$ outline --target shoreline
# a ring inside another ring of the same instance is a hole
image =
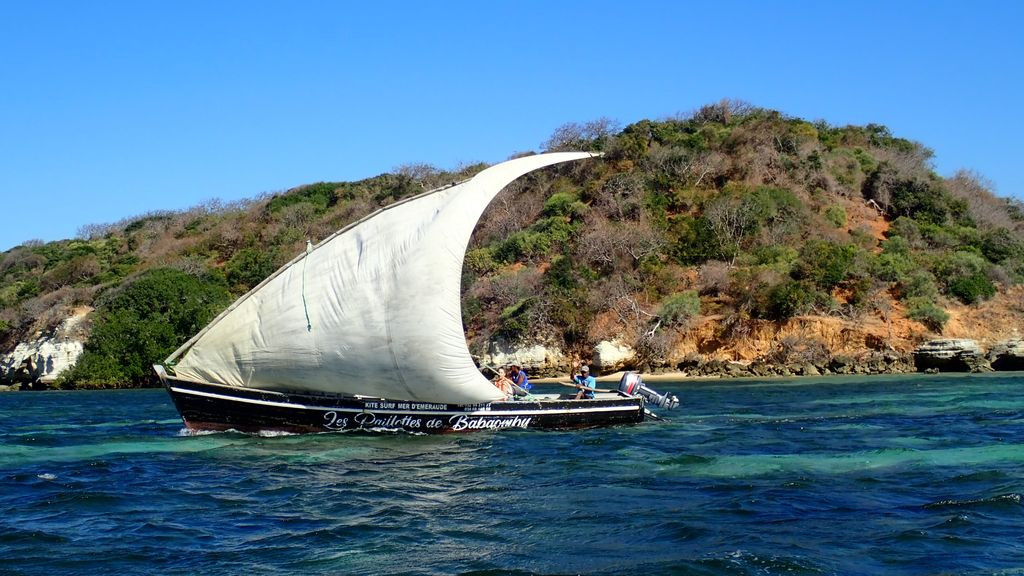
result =
[[[669,382],[683,382],[730,381],[737,382],[755,380],[784,380],[843,378],[858,377],[865,378],[895,376],[933,376],[937,375],[948,376],[972,376],[987,375],[991,376],[1017,374],[1024,376],[1024,370],[995,370],[978,372],[964,371],[943,371],[931,372],[921,371],[903,372],[897,371],[866,374],[858,373],[803,375],[794,374],[790,375],[755,375],[749,374],[741,376],[719,375],[690,375],[686,372],[679,372],[639,373],[645,383]],[[530,384],[547,385],[569,384],[569,376],[559,377],[531,378]],[[617,384],[625,372],[621,371],[596,378],[597,382],[603,384]]]
[[[688,379],[692,380],[701,379],[688,376],[686,372],[659,372],[656,374],[649,374],[641,372],[640,374],[643,378],[645,382],[653,382],[669,380],[684,380]],[[566,374],[565,376],[549,376],[542,378],[530,378],[528,383],[547,384],[559,384],[568,382],[571,378]],[[620,371],[593,377],[599,382],[616,382],[622,380],[626,370],[620,370]]]
[[[663,381],[695,380],[710,379],[719,379],[718,377],[696,376],[689,376],[687,372],[679,371],[671,372],[647,373],[640,373],[643,380],[652,382]],[[529,378],[530,384],[561,384],[570,382],[570,377],[568,375],[560,377]],[[595,376],[595,381],[605,383],[611,382],[615,383],[619,382],[626,371],[620,371],[600,376]]]

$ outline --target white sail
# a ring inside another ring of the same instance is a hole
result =
[[[177,375],[187,379],[270,390],[306,390],[403,400],[460,404],[483,403],[499,399],[500,393],[475,367],[466,345],[461,315],[460,292],[461,269],[471,233],[484,209],[503,187],[525,173],[556,163],[591,157],[590,153],[552,153],[519,158],[490,167],[468,181],[394,204],[342,230],[292,262],[242,298],[170,358]]]

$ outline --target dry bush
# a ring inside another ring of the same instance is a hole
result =
[[[87,289],[76,289],[66,286],[27,300],[17,307],[11,316],[10,324],[17,334],[19,340],[36,337],[37,334],[52,331],[71,315],[72,307],[92,301],[92,293]]]
[[[286,206],[280,210],[275,214],[275,218],[280,226],[291,229],[298,229],[303,231],[307,231],[309,226],[317,217],[316,207],[310,203],[302,202]]]
[[[524,299],[540,294],[543,276],[537,268],[523,268],[514,271],[478,279],[468,291],[469,296],[475,298],[499,311]]]
[[[728,124],[735,119],[742,118],[754,112],[757,108],[748,102],[742,100],[723,98],[719,102],[703,106],[689,116],[695,123],[713,123]],[[688,116],[680,114],[679,119],[684,121]]]
[[[41,273],[47,262],[46,258],[24,247],[17,247],[4,254],[2,260],[0,260],[0,277],[10,272],[22,271],[32,273]]]
[[[932,150],[917,142],[913,142],[913,147],[909,149],[885,148],[872,147],[869,153],[880,163],[885,162],[892,166],[902,178],[926,180],[930,178],[933,172],[932,158],[934,154]]]
[[[204,260],[196,256],[182,256],[167,262],[161,263],[158,265],[178,269],[192,276],[199,277],[203,275],[207,270]]]
[[[635,173],[621,173],[613,176],[606,181],[595,198],[593,206],[598,209],[609,218],[619,220],[637,220],[643,215],[644,189],[644,182],[642,177]]]
[[[576,246],[576,255],[589,264],[597,267],[607,274],[616,270],[625,271],[634,269],[641,260],[658,252],[664,248],[666,241],[663,234],[655,229],[645,220],[624,224],[613,222],[599,216],[590,216]]]
[[[611,137],[621,129],[618,121],[603,117],[596,120],[581,124],[577,123],[569,123],[559,126],[546,142],[542,144],[542,148],[547,151],[577,151],[590,149],[592,142]]]
[[[70,260],[62,262],[42,276],[41,281],[42,287],[48,291],[55,290],[81,282],[85,281],[97,275],[103,270],[95,255],[89,254],[74,257]]]
[[[338,230],[352,223],[362,219],[379,208],[370,198],[362,197],[355,198],[355,199],[339,203],[324,222],[327,227],[333,231]]]
[[[217,255],[217,260],[226,261],[237,251],[245,247],[250,227],[258,229],[265,224],[256,218],[257,211],[250,211],[246,213],[234,214],[219,220],[215,226],[208,232],[203,243],[207,250]]]
[[[102,223],[100,224],[87,224],[80,227],[77,231],[76,237],[85,240],[94,240],[102,238],[120,231],[122,227],[113,223]]]
[[[698,292],[703,295],[717,295],[725,292],[731,283],[730,275],[732,268],[728,263],[720,261],[712,260],[702,265],[698,271]]]
[[[1008,211],[1008,199],[998,197],[991,191],[994,187],[992,183],[976,172],[961,170],[945,181],[947,190],[955,197],[962,199],[967,203],[972,217],[981,230],[1003,228],[1010,230],[1019,229],[1020,224],[1011,217]]]
[[[825,170],[821,170],[814,172],[808,176],[806,183],[806,188],[810,191],[812,196],[819,199],[819,194],[828,198],[832,196],[848,196],[847,192],[837,181],[834,175]]]
[[[1014,285],[1014,280],[1013,275],[1000,265],[994,265],[987,270],[986,274],[989,279],[1003,288],[1006,289]]]
[[[635,368],[642,370],[648,370],[654,367],[661,367],[670,355],[679,339],[679,333],[674,330],[661,329],[661,330],[642,331],[631,344],[635,352]]]
[[[753,332],[757,321],[750,317],[746,310],[741,309],[727,315],[717,327],[716,340],[724,341],[733,340],[740,341],[750,336]]]
[[[768,126],[757,124],[751,126],[742,126],[735,128],[730,136],[730,140],[737,150],[737,155],[732,159],[731,172],[732,179],[756,185],[767,184],[780,184],[785,171],[780,153],[775,144],[776,138]]]
[[[614,275],[601,278],[590,292],[590,307],[598,312],[611,311],[616,315],[621,325],[636,329],[647,325],[655,316],[652,311],[654,305],[642,290],[642,286],[633,278],[623,275]]]
[[[477,225],[473,240],[485,244],[495,239],[504,238],[516,231],[523,229],[531,222],[535,220],[543,206],[543,200],[534,195],[528,196],[523,194],[524,187],[521,181],[515,181],[503,189],[486,208]]]
[[[441,170],[431,165],[424,163],[408,163],[393,168],[392,172],[397,175],[405,177],[416,183],[425,191],[432,190],[452,183],[453,174]]]
[[[801,334],[786,336],[779,340],[773,350],[764,357],[764,361],[776,364],[804,363],[817,364],[822,364],[828,361],[831,355],[825,343],[818,339]]]

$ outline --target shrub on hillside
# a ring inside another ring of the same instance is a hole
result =
[[[497,267],[492,249],[487,248],[478,248],[467,251],[464,260],[464,268],[471,272],[477,276],[481,276],[492,273]]]
[[[926,297],[915,297],[907,300],[907,316],[912,319],[920,322],[934,332],[941,333],[945,323],[949,320],[949,315],[932,300]]]
[[[904,281],[914,268],[914,264],[908,253],[892,252],[886,250],[874,257],[871,263],[871,272],[874,277],[887,282],[900,282]]]
[[[981,273],[974,273],[967,276],[961,276],[953,279],[948,285],[948,292],[965,304],[973,304],[992,297],[996,292],[995,286],[987,276]]]
[[[763,186],[752,188],[736,184],[728,184],[721,195],[707,203],[702,217],[708,224],[722,251],[734,246],[741,247],[749,245],[754,235],[762,231],[775,240],[779,240],[796,227],[803,212],[803,205],[792,192],[786,189]]]
[[[493,256],[496,261],[502,263],[507,263],[530,260],[545,254],[552,248],[551,238],[546,234],[532,230],[523,230],[514,233],[497,245],[493,251]]]
[[[823,290],[831,290],[851,274],[857,254],[857,248],[852,245],[846,245],[825,241],[810,241],[804,245],[800,252],[800,259],[794,271],[794,276],[798,279],[807,279]]]
[[[897,288],[900,299],[905,300],[913,298],[925,298],[932,301],[938,296],[939,292],[937,284],[933,275],[925,270],[915,270],[909,274],[897,284]]]
[[[846,225],[847,215],[844,207],[840,205],[831,205],[826,209],[825,216],[826,220],[835,228],[841,228]]]
[[[671,226],[670,233],[673,239],[669,252],[674,259],[681,264],[697,264],[711,260],[726,261],[732,261],[736,256],[739,250],[738,244],[717,234],[714,230],[710,221],[704,216],[696,218],[684,216],[673,220]]]
[[[277,212],[287,207],[302,204],[307,204],[318,213],[322,213],[327,209],[337,203],[338,199],[336,192],[339,184],[324,182],[320,182],[291,190],[283,194],[274,196],[266,205],[267,211],[273,213]]]
[[[699,315],[700,311],[700,300],[696,290],[687,290],[687,291],[675,293],[664,299],[661,305],[658,315],[664,323],[670,326],[684,326],[691,320]]]
[[[994,263],[998,263],[1013,258],[1024,256],[1024,239],[1022,239],[1006,228],[1003,227],[983,232],[980,241],[980,249],[983,255],[990,261]]]
[[[501,336],[510,340],[514,341],[524,334],[530,327],[530,318],[529,314],[534,298],[524,298],[513,305],[505,308],[501,313],[499,317],[499,327],[496,333]]]
[[[895,166],[887,161],[883,161],[864,183],[863,190],[865,196],[883,206],[892,217],[905,216],[921,222],[940,224],[945,223],[950,214],[950,206],[953,200],[940,184],[932,179],[923,178]]]
[[[157,383],[151,365],[164,359],[188,338],[197,332],[229,303],[228,291],[223,282],[210,277],[200,279],[176,269],[163,268],[147,271],[101,300],[96,311],[92,333],[85,345],[85,350],[75,367],[61,377],[59,385],[64,388],[97,387],[138,387]]]
[[[245,248],[235,253],[225,266],[225,271],[228,281],[236,292],[245,292],[260,283],[278,268],[275,257],[273,253],[255,248]]]
[[[895,219],[890,223],[887,235],[890,239],[897,237],[904,238],[911,247],[918,248],[923,247],[923,240],[921,231],[917,222],[907,217],[902,216]]]
[[[549,217],[558,217],[556,216],[575,218],[579,218],[587,211],[587,205],[580,201],[576,194],[569,192],[557,192],[548,198],[544,205],[543,214]]]
[[[984,299],[990,298],[996,291],[994,284],[988,278],[987,274],[991,267],[990,263],[977,253],[961,251],[950,254],[938,259],[933,266],[936,277],[943,280],[946,293],[950,294],[966,304],[972,304]]]
[[[816,290],[814,286],[805,281],[787,280],[768,289],[764,297],[764,303],[758,314],[762,317],[775,320],[782,320],[805,313],[828,298]]]

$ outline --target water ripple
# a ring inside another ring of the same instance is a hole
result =
[[[812,383],[701,383],[667,388],[685,400],[687,409],[667,422],[572,432],[485,433],[434,437],[399,435],[335,434],[264,437],[234,433],[184,435],[166,395],[161,391],[0,395],[0,423],[0,455],[0,573],[32,575],[123,574],[544,574],[872,574],[1011,573],[1024,565],[1024,491],[1024,401],[1020,377],[965,378],[853,379]]]

